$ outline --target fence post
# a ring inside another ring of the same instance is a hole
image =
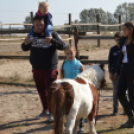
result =
[[[100,23],[100,15],[98,13],[96,17],[97,19],[97,23]],[[97,25],[97,34],[100,34],[100,27],[101,26]],[[97,39],[97,46],[100,47],[100,39]]]
[[[1,32],[2,30],[2,24],[1,26]],[[1,36],[2,38],[2,33]]]
[[[31,23],[33,23],[33,12],[30,12],[31,19]]]
[[[119,24],[121,24],[121,19],[121,15],[119,15]],[[119,31],[121,31],[121,25],[119,27]]]
[[[0,26],[0,30],[2,31],[2,25]],[[2,22],[0,20],[0,24],[2,24]],[[2,38],[2,33],[1,36]]]
[[[74,38],[76,51],[76,58],[79,59],[80,59],[78,47],[78,35],[79,35],[77,27],[75,25],[74,32]]]
[[[11,25],[9,26],[10,34],[10,39],[11,37]]]
[[[71,13],[69,13],[69,25],[71,26]],[[71,40],[69,40],[69,45],[71,45]],[[70,26],[69,31],[70,33],[71,31],[71,27]],[[69,39],[71,36],[71,34],[69,33]]]

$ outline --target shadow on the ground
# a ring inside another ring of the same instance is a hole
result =
[[[24,133],[13,133],[16,134],[27,134],[31,133],[30,134],[35,132],[39,132],[37,133],[39,134],[40,131],[44,132],[43,131],[45,132],[46,131],[52,130],[53,126],[54,125],[48,125],[50,126],[46,126],[33,129],[26,130],[26,132]],[[50,134],[49,131],[48,134]]]
[[[111,129],[97,131],[98,134],[109,132],[115,132],[119,130],[123,130],[123,128],[118,128],[114,129],[110,128]]]
[[[11,91],[6,92],[8,91],[2,92],[0,92],[0,96],[14,94],[34,94],[38,95],[37,90],[30,90],[22,91],[18,90],[20,91],[13,91],[9,92]],[[19,88],[20,87],[24,87],[27,88],[25,87],[35,88],[35,86],[33,85],[27,84],[13,83],[4,83],[0,82],[0,85],[4,85],[15,86]]]
[[[53,124],[48,122],[49,121],[41,121],[37,120],[34,118],[30,119],[28,119],[19,121],[7,122],[9,123],[1,124],[0,127],[0,131],[4,130],[11,129],[18,127],[21,127],[19,126],[24,127],[26,128],[26,131],[23,133],[13,133],[16,134],[25,134],[32,133],[38,131],[45,131],[52,130],[53,126]],[[37,128],[28,129],[29,126],[34,125],[39,125],[40,124],[45,124],[45,126]]]
[[[101,119],[106,117],[110,117],[111,116],[112,118],[112,114],[108,114],[104,115],[97,115],[96,119],[97,117],[97,121]]]
[[[38,95],[37,90],[30,90],[32,91],[28,90],[30,91],[18,91],[4,92],[0,92],[0,96],[8,95],[15,94],[33,94]]]
[[[31,84],[27,84],[17,83],[5,82],[0,82],[0,85],[4,85],[15,86],[28,87],[35,87],[35,85]]]
[[[112,95],[110,96],[100,95],[100,97],[107,98],[107,97],[112,98],[113,96]]]

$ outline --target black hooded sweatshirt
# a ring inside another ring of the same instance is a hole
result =
[[[32,66],[33,69],[46,70],[52,70],[57,68],[58,61],[57,50],[57,49],[59,50],[63,50],[63,48],[65,45],[65,43],[60,39],[58,34],[56,34],[58,33],[53,31],[52,34],[52,38],[50,43],[52,44],[51,46],[47,48],[43,48],[44,43],[45,35],[42,36],[41,34],[34,33],[34,37],[38,38],[32,43],[27,45],[26,46],[24,42],[21,46],[23,51],[29,51],[30,49],[30,62]]]

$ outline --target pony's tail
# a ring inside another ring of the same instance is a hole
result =
[[[54,95],[55,106],[54,111],[54,134],[63,134],[64,132],[64,122],[65,108],[65,92],[63,88],[61,88],[57,90],[56,91]]]

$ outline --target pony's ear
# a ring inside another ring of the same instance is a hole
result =
[[[105,64],[103,63],[99,65],[101,66],[100,67],[104,70]]]
[[[39,5],[40,3],[40,1],[38,0]]]
[[[45,1],[48,3],[48,0]]]

